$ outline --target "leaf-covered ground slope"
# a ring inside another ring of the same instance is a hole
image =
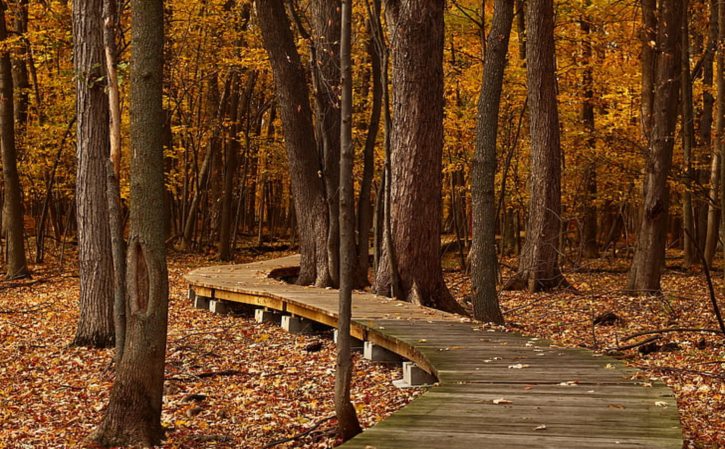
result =
[[[252,319],[236,316],[221,316],[191,308],[182,276],[192,268],[210,264],[209,259],[175,256],[170,259],[170,321],[163,420],[168,429],[165,448],[261,448],[273,442],[302,433],[323,421],[308,437],[274,447],[316,448],[331,447],[334,443],[334,420],[325,420],[334,413],[333,395],[335,349],[328,335],[305,336],[291,335],[273,325],[255,323]],[[0,282],[0,449],[84,447],[83,440],[90,434],[101,419],[113,378],[112,350],[93,350],[69,346],[75,331],[79,279],[71,273],[75,263],[67,261],[65,270],[53,265],[36,268],[33,281]],[[364,426],[370,426],[409,402],[420,391],[396,389],[390,382],[403,376],[399,369],[370,363],[357,357],[353,398]]]

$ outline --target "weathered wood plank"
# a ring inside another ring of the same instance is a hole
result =
[[[548,341],[486,328],[465,318],[362,292],[354,292],[352,336],[372,342],[411,360],[438,377],[439,384],[381,423],[345,444],[345,448],[389,449],[404,448],[545,448],[567,449],[640,448],[680,448],[682,444],[677,408],[672,391],[658,383],[646,383],[634,379],[635,371],[617,360],[595,355],[587,350],[559,348]],[[186,277],[192,289],[201,296],[271,308],[333,326],[337,323],[338,292],[288,284],[266,277],[271,271],[295,266],[298,256],[245,265],[212,267],[196,270]],[[511,403],[493,404],[500,398]]]

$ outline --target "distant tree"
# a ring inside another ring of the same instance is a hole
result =
[[[168,299],[168,278],[165,249],[165,208],[161,206],[165,200],[163,152],[163,125],[165,116],[162,106],[164,27],[164,15],[163,0],[131,0],[132,18],[131,101],[130,107],[132,156],[131,167],[130,233],[127,262],[128,313],[125,352],[119,364],[104,419],[92,439],[105,447],[133,445],[153,446],[160,443],[163,433],[161,414],[167,329]]]
[[[581,52],[582,80],[582,89],[583,99],[581,107],[581,117],[586,134],[584,138],[586,146],[591,153],[590,159],[586,162],[583,181],[584,189],[582,207],[583,211],[582,224],[582,252],[584,257],[591,258],[597,258],[599,253],[597,238],[597,208],[595,202],[597,198],[597,185],[596,160],[593,156],[596,149],[594,88],[592,52],[591,19],[588,9],[591,5],[591,0],[584,0],[584,11],[580,20],[580,29],[582,33]]]
[[[301,265],[298,283],[328,286],[332,281],[328,265],[328,205],[325,194],[325,187],[318,155],[305,72],[299,57],[283,0],[258,0],[255,5],[265,49],[269,56],[276,85],[277,102],[284,130],[292,193],[300,243]]]
[[[528,80],[528,100],[530,109],[531,163],[529,212],[526,230],[526,240],[523,246],[517,274],[505,286],[511,289],[527,289],[532,292],[560,287],[566,284],[559,265],[559,244],[561,228],[561,153],[558,108],[556,94],[554,23],[553,0],[526,0],[526,61]]]
[[[449,311],[462,312],[461,308],[452,297],[444,282],[440,260],[443,127],[443,75],[444,15],[445,0],[389,0],[387,4],[388,24],[390,29],[393,64],[392,74],[393,96],[393,126],[391,138],[390,189],[390,245],[385,245],[376,276],[375,289],[379,294],[393,295],[397,298]],[[399,286],[399,291],[393,292],[395,285]]]
[[[652,294],[660,291],[660,279],[664,264],[669,204],[668,178],[671,167],[679,100],[680,44],[682,4],[681,0],[660,0],[658,6],[655,0],[643,0],[643,15],[645,19],[646,34],[650,33],[649,29],[654,26],[656,31],[655,46],[651,45],[650,41],[643,42],[643,111],[642,119],[648,143],[645,168],[643,210],[634,257],[629,273],[627,288],[631,293]]]
[[[497,258],[495,233],[496,225],[495,179],[497,162],[497,143],[500,102],[508,51],[509,39],[512,27],[514,0],[497,0],[494,5],[494,12],[490,32],[488,36],[484,61],[484,72],[478,106],[477,138],[472,170],[473,237],[471,252],[471,274],[473,286],[472,296],[474,319],[502,324],[504,320],[498,301],[497,288]]]
[[[352,290],[355,279],[356,256],[355,245],[355,215],[353,170],[354,156],[352,133],[352,79],[351,54],[352,0],[343,0],[341,8],[341,39],[340,50],[341,72],[341,124],[340,131],[341,157],[339,163],[340,193],[339,197],[340,287],[336,370],[335,383],[335,405],[338,424],[338,434],[342,441],[347,441],[362,431],[353,405],[350,399],[350,392],[352,376],[351,338],[350,333],[352,309]]]
[[[78,0],[73,3],[74,64],[76,73],[77,153],[77,173],[76,192],[80,286],[79,319],[74,344],[82,346],[105,347],[113,345],[115,332],[113,311],[114,297],[114,279],[107,193],[106,167],[110,152],[109,123],[109,103],[106,91],[103,10],[104,0]]]
[[[11,59],[8,49],[0,52],[0,143],[2,154],[2,167],[4,183],[4,198],[2,212],[2,232],[6,240],[6,279],[18,279],[30,276],[27,264],[24,245],[24,219],[21,186],[17,168],[17,156],[14,121],[14,89]],[[0,1],[0,42],[8,39],[8,32],[5,17],[7,6],[6,1]]]

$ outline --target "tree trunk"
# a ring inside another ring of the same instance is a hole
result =
[[[394,121],[391,138],[390,220],[392,255],[389,247],[384,249],[383,259],[378,269],[375,285],[378,294],[389,295],[395,280],[390,265],[396,266],[400,290],[394,294],[400,299],[450,311],[461,312],[462,308],[453,299],[443,280],[440,256],[440,235],[443,129],[443,88],[444,0],[390,0],[388,4],[388,24],[394,37],[391,41],[393,60],[393,113]]]
[[[661,0],[658,9],[658,19],[655,62],[652,80],[643,79],[643,85],[650,85],[654,86],[651,114],[652,131],[647,133],[649,142],[644,183],[644,207],[633,260],[629,275],[627,288],[631,293],[650,294],[659,293],[661,272],[664,265],[667,225],[669,205],[669,192],[667,181],[671,166],[678,106],[680,63],[681,2],[677,0]],[[649,47],[649,43],[645,42],[643,47]],[[650,12],[643,12],[646,16]]]
[[[712,146],[712,133],[714,98],[712,93],[714,52],[712,49],[717,46],[718,32],[718,0],[710,0],[710,13],[708,31],[708,50],[703,57],[703,75],[702,82],[703,88],[702,101],[703,105],[700,120],[699,135],[701,143],[713,156],[717,153]],[[711,256],[708,260],[707,229],[708,217],[711,206],[716,206],[710,202],[712,195],[711,190],[707,196],[699,201],[698,226],[698,243],[701,248],[705,248],[706,260],[711,261]],[[703,184],[710,182],[711,189],[715,179],[711,179],[711,172],[702,168],[699,172],[699,181]],[[716,173],[719,178],[719,169]]]
[[[0,145],[2,153],[2,163],[4,183],[4,197],[2,215],[3,233],[7,244],[6,256],[7,260],[6,273],[6,279],[17,279],[26,277],[30,275],[27,265],[24,244],[23,206],[20,180],[17,169],[17,157],[14,124],[14,109],[13,98],[14,90],[10,54],[6,51],[0,54]],[[8,38],[5,16],[6,6],[5,2],[0,2],[0,42]]]
[[[313,77],[316,81],[315,98],[317,105],[316,110],[321,142],[316,142],[321,146],[322,152],[321,156],[326,199],[328,206],[329,222],[327,244],[329,272],[333,286],[339,283],[339,213],[339,196],[340,128],[341,118],[339,94],[340,68],[340,0],[315,0],[310,3],[312,7],[311,18],[314,32],[313,41],[315,48],[313,62]]]
[[[127,343],[123,358],[118,367],[104,419],[93,437],[96,442],[106,447],[132,445],[152,446],[160,444],[163,433],[161,418],[168,307],[168,278],[165,249],[165,225],[163,155],[163,122],[165,117],[162,106],[163,54],[164,31],[163,0],[132,0],[132,13],[131,103],[130,107],[132,159],[131,164],[131,227],[129,243],[127,280],[128,299]]]
[[[593,100],[594,96],[592,56],[591,24],[589,15],[585,12],[580,21],[580,29],[583,35],[582,40],[582,86],[584,99],[582,103],[581,116],[586,134],[584,138],[588,152],[588,159],[584,175],[584,190],[582,236],[582,253],[585,258],[598,258],[597,225],[597,208],[595,203],[597,196],[596,147],[594,104]],[[591,0],[584,0],[584,11],[588,9],[591,4]]]
[[[13,79],[15,91],[15,101],[14,118],[20,129],[24,129],[27,127],[28,117],[30,85],[27,60],[28,54],[29,42],[26,34],[28,31],[28,0],[20,0],[15,2],[14,27],[15,34],[22,40],[13,62]]]
[[[352,138],[352,83],[351,50],[352,0],[342,0],[342,9],[340,54],[342,95],[340,136],[341,152],[339,167],[340,192],[339,199],[340,229],[339,240],[340,280],[337,355],[335,382],[335,406],[338,425],[338,436],[344,442],[362,432],[354,407],[350,399],[353,365],[352,361],[350,332],[352,311],[352,292],[356,263],[355,238],[354,185],[353,172],[354,154]]]
[[[109,125],[109,107],[105,79],[105,62],[103,12],[103,0],[79,0],[73,4],[74,60],[76,75],[77,97],[76,111],[77,117],[77,157],[78,161],[76,191],[78,234],[78,254],[80,266],[80,313],[74,344],[83,346],[106,347],[114,344],[114,316],[113,267],[106,179],[106,163],[110,154]]]
[[[682,100],[681,105],[681,122],[683,158],[685,176],[684,184],[682,220],[684,232],[683,240],[684,262],[687,267],[697,262],[697,253],[695,247],[695,231],[692,198],[692,187],[694,175],[692,167],[692,154],[695,147],[693,91],[690,71],[689,30],[688,22],[689,18],[688,7],[688,0],[683,0],[681,24],[681,69],[680,80]]]
[[[560,218],[561,202],[561,153],[556,88],[553,0],[527,0],[526,12],[527,32],[527,66],[530,115],[530,132],[532,145],[529,213],[526,228],[526,238],[520,259],[518,273],[508,282],[506,289],[527,289],[532,292],[568,285],[559,268],[559,253],[561,222]]]
[[[325,193],[325,185],[319,174],[320,163],[315,150],[317,147],[314,136],[314,130],[304,70],[299,57],[282,0],[257,0],[256,5],[257,14],[265,48],[269,56],[276,83],[278,104],[284,129],[291,181],[300,239],[301,265],[298,283],[325,286],[332,284],[328,266],[327,240],[328,234],[328,211]]]
[[[359,288],[369,285],[368,275],[369,265],[369,239],[370,231],[373,225],[373,215],[371,199],[372,187],[372,182],[374,174],[374,152],[380,124],[382,104],[381,51],[385,51],[376,42],[375,33],[381,29],[379,22],[380,0],[376,0],[373,11],[368,12],[372,15],[368,18],[367,27],[370,37],[367,45],[368,55],[371,61],[371,68],[373,84],[372,93],[373,95],[370,116],[363,155],[364,164],[357,210],[357,264],[355,278],[355,286]]]
[[[494,13],[485,53],[483,80],[478,105],[478,118],[476,148],[472,170],[473,238],[471,253],[471,274],[473,286],[472,296],[474,318],[481,321],[503,324],[504,320],[498,300],[497,288],[497,262],[495,229],[497,216],[494,185],[497,166],[497,154],[496,149],[500,103],[510,33],[512,25],[514,0],[497,0],[494,5]]]

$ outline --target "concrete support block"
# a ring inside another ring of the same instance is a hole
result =
[[[353,337],[351,337],[351,350],[354,352],[363,352],[364,347],[364,343],[363,341]],[[337,343],[338,333],[338,329],[334,329],[333,334],[333,340],[336,345]]]
[[[418,367],[414,362],[406,361],[402,363],[403,371],[403,380],[411,386],[415,386],[430,385],[436,382],[438,380],[433,375]]]
[[[213,313],[220,314],[224,314],[229,313],[230,309],[226,303],[222,301],[214,299],[210,299],[209,302],[209,310]]]
[[[270,322],[279,324],[281,319],[281,315],[277,312],[263,309],[255,309],[255,321],[259,323],[263,323]]]
[[[199,296],[195,296],[193,299],[193,304],[195,309],[209,310],[210,306],[210,299],[206,297]]]
[[[368,341],[365,341],[363,354],[364,358],[375,362],[388,363],[399,363],[402,359],[402,357],[380,346],[374,344]]]
[[[303,318],[289,315],[283,315],[281,318],[281,327],[288,332],[297,334],[304,333],[310,333],[314,331],[312,322]]]

